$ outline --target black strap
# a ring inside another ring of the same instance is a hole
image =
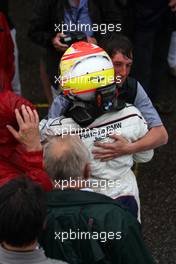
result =
[[[123,87],[119,87],[119,94],[118,98],[121,100],[123,100],[127,103],[134,104],[134,103],[136,97],[137,91],[137,82],[134,78],[128,77],[122,86]]]
[[[66,117],[70,117],[78,124],[82,127],[86,127],[90,125],[100,114],[98,111],[97,107],[95,105],[87,103],[86,102],[84,106],[74,106],[66,113]]]

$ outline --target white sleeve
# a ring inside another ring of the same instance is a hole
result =
[[[143,163],[147,162],[151,160],[154,154],[154,152],[152,148],[151,150],[143,151],[136,153],[133,154],[133,159],[135,162],[139,162]],[[138,131],[139,135],[138,133],[138,140],[147,134],[148,131],[147,124],[144,118],[141,117],[138,122],[140,123],[138,125],[140,129]]]
[[[154,154],[154,151],[152,150],[146,150],[148,151],[144,151],[133,154],[133,159],[134,161],[139,163],[143,163],[147,162],[151,160]]]
[[[43,141],[49,136],[62,136],[70,134],[72,135],[76,133],[77,129],[78,129],[81,127],[77,124],[76,124],[72,118],[66,118],[63,116],[62,116],[53,119],[51,118],[47,120],[41,120],[39,127],[40,131],[41,139],[41,141]]]

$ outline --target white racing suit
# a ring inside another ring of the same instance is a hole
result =
[[[115,133],[120,135],[130,142],[134,142],[143,137],[148,131],[147,125],[144,119],[138,109],[131,105],[127,105],[124,109],[115,112],[107,113],[99,117],[87,128],[82,128],[71,118],[66,118],[62,116],[54,119],[42,120],[40,124],[41,137],[44,139],[49,135],[55,135],[78,134],[88,149],[90,154],[92,177],[93,180],[98,179],[99,185],[92,184],[92,188],[97,192],[99,192],[109,196],[115,199],[121,196],[134,196],[138,206],[138,217],[139,219],[140,204],[137,184],[135,175],[131,169],[134,161],[137,162],[148,162],[153,157],[153,150],[145,151],[129,155],[125,155],[106,162],[102,162],[93,158],[92,151],[95,147],[94,144],[96,141],[107,142],[112,142],[112,138],[109,138],[109,134]]]

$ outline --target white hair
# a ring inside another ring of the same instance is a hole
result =
[[[44,149],[44,160],[45,168],[47,172],[54,182],[55,179],[56,180],[66,180],[70,178],[75,180],[81,177],[82,179],[84,172],[85,167],[89,162],[89,153],[86,147],[79,137],[77,136],[75,136],[67,135],[63,137],[61,136],[55,136],[49,139],[49,141],[45,144]]]

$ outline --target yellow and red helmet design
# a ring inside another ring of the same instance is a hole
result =
[[[114,83],[114,70],[112,62],[110,58],[106,52],[101,48],[96,45],[89,43],[80,41],[82,42],[77,42],[73,44],[68,48],[64,54],[61,59],[60,68],[61,76],[60,74],[61,86],[65,95],[67,94],[76,95],[81,95],[85,94],[89,98],[87,93],[91,94],[99,88],[105,87],[110,85]]]

